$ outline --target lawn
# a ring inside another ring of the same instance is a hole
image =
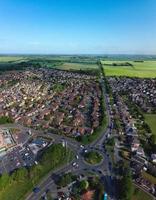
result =
[[[145,115],[145,120],[150,127],[152,131],[152,133],[156,135],[156,114],[145,114],[144,117]]]
[[[105,69],[106,76],[125,76],[132,77],[149,78],[156,78],[156,61],[146,61],[142,62],[126,61],[101,61],[102,64],[104,69]],[[110,65],[113,63],[119,64],[123,64],[123,66],[114,66]],[[127,66],[122,63],[126,63],[127,62],[129,63],[133,66]]]
[[[143,178],[144,178],[149,181],[153,184],[156,184],[156,177],[155,177],[144,171],[142,173]]]
[[[91,152],[86,153],[84,157],[85,157],[85,161],[90,164],[94,165],[100,163],[102,160],[102,155],[100,153],[93,151],[89,151]]]
[[[136,187],[135,186],[134,194],[132,198],[132,200],[152,200],[154,199],[142,190]]]
[[[65,149],[61,144],[55,144],[48,148],[40,160],[38,165],[35,165],[28,170],[24,168],[15,171],[12,175],[4,174],[0,177],[0,199],[3,200],[23,200],[25,196],[28,192],[32,191],[33,187],[35,187],[42,179],[44,177],[50,172],[55,169],[65,164],[66,164],[74,158],[73,152],[69,149]]]

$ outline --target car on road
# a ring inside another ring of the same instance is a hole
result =
[[[87,153],[89,151],[86,149],[84,149],[84,153]]]
[[[100,170],[98,170],[98,173],[102,174],[102,171]]]
[[[36,193],[40,192],[40,188],[39,187],[35,187],[34,189],[33,187],[33,192]]]
[[[71,165],[74,167],[78,164],[75,162]]]

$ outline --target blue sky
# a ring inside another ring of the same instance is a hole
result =
[[[74,54],[78,53],[95,54],[115,54],[156,54],[156,0],[0,0],[0,53],[41,53],[45,54],[50,53],[59,54]]]

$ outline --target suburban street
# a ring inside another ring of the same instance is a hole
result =
[[[40,184],[35,187],[40,187],[40,191],[37,193],[32,192],[27,196],[26,200],[36,200],[40,199],[47,189],[52,191],[52,193],[58,192],[56,190],[56,186],[52,177],[53,174],[57,175],[69,172],[79,175],[84,174],[82,175],[88,176],[89,173],[93,173],[99,176],[104,184],[109,197],[109,199],[115,199],[114,196],[113,180],[112,173],[113,175],[111,164],[110,166],[111,160],[109,154],[104,150],[103,145],[103,144],[108,137],[109,134],[111,134],[110,131],[111,119],[108,101],[108,97],[105,90],[103,77],[101,73],[101,78],[100,82],[102,86],[103,90],[103,94],[105,103],[106,114],[107,120],[107,125],[105,129],[98,139],[92,143],[87,145],[82,145],[74,140],[71,139],[67,137],[54,134],[50,133],[47,133],[46,136],[51,137],[56,143],[64,141],[68,147],[72,149],[75,153],[77,156],[72,162],[65,166],[60,169],[57,170],[50,173],[42,180]],[[103,158],[102,162],[96,165],[90,165],[84,161],[83,152],[85,148],[86,153],[87,152],[91,150],[99,151],[102,154]],[[73,164],[74,162],[77,163],[77,167],[74,167]]]

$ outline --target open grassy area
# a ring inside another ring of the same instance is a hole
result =
[[[153,198],[145,192],[142,190],[136,187],[135,186],[134,194],[132,198],[132,200],[153,200]]]
[[[3,62],[1,63],[10,62],[15,62],[21,60],[25,59],[24,58],[23,56],[0,56],[0,63]]]
[[[75,70],[79,70],[82,69],[80,70],[92,69],[96,69],[99,67],[95,64],[83,63],[70,63],[66,62],[62,65],[57,67],[57,68],[65,70],[71,70],[71,69]]]
[[[100,163],[101,162],[103,157],[102,156],[102,155],[97,152],[93,151],[91,151],[85,154],[85,161],[90,164],[94,165]]]
[[[154,184],[156,184],[156,177],[155,177],[144,171],[142,173],[143,178],[144,178]]]
[[[0,55],[0,70],[3,71],[14,70],[12,69],[19,70],[24,69],[28,67],[44,67],[60,69],[65,70],[82,70],[97,69],[98,67],[96,63],[97,63],[97,58],[95,57],[87,56],[89,57],[81,56],[73,56],[53,55],[23,55],[19,56],[5,55]]]
[[[126,61],[101,61],[102,64],[105,71],[106,76],[125,76],[132,77],[149,78],[155,78],[156,76],[156,61],[146,61],[142,62]],[[125,63],[130,63],[130,65],[126,65]],[[116,66],[114,66],[113,63],[116,64],[118,65]],[[123,66],[118,66],[121,64]]]
[[[150,127],[152,131],[152,133],[156,135],[156,114],[145,114],[144,117],[145,115],[145,120]]]
[[[67,163],[73,159],[74,157],[73,153],[70,149],[66,149],[60,144],[55,144],[48,148],[40,160],[38,165],[35,165],[28,170],[24,168],[18,170],[13,173],[12,175],[4,174],[0,177],[0,199],[3,200],[21,200],[25,199],[25,195],[33,189],[42,179],[44,177],[50,172],[55,169]]]

